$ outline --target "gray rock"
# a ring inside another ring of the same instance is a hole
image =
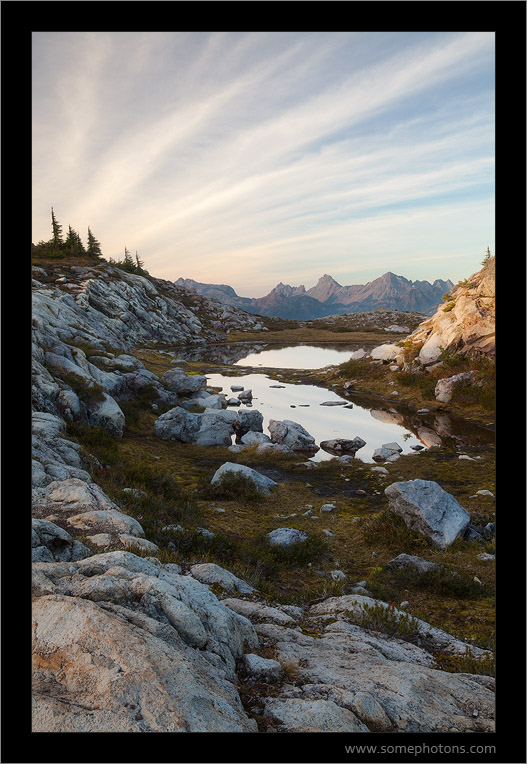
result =
[[[448,378],[440,379],[435,386],[434,394],[437,401],[445,403],[451,401],[455,386],[460,384],[465,385],[469,384],[475,374],[472,372],[461,373]]]
[[[271,419],[268,426],[272,442],[287,446],[294,451],[306,451],[312,453],[318,452],[319,448],[315,443],[315,439],[299,424],[290,420],[285,420],[279,421]]]
[[[408,527],[422,534],[431,541],[433,545],[441,549],[446,549],[466,528],[470,519],[470,515],[457,501],[454,497],[446,492],[436,482],[417,479],[409,481],[393,483],[385,489],[385,493],[389,500],[389,507],[391,511],[402,517]]]
[[[385,449],[401,453],[403,450],[401,446],[398,443],[394,442],[389,442],[391,443],[382,444],[382,448]]]
[[[341,707],[332,701],[320,700],[306,700],[302,698],[290,698],[284,699],[270,698],[265,701],[265,714],[275,717],[279,722],[281,732],[369,732],[368,728],[349,710]]]
[[[255,484],[259,492],[265,495],[269,494],[272,488],[277,487],[277,483],[264,475],[244,465],[228,462],[226,462],[216,471],[211,481],[213,485],[220,483],[223,475],[229,472],[241,474],[251,479]]]
[[[48,554],[41,551],[33,559],[36,561],[74,561],[89,556],[90,551],[85,545],[75,541],[67,531],[53,523],[44,519],[32,518],[32,547],[37,548],[41,550],[46,549]]]
[[[241,442],[246,445],[251,445],[265,443],[271,443],[270,437],[261,432],[250,431],[241,436]]]
[[[189,443],[194,443],[198,432],[201,426],[201,422],[200,415],[188,412],[178,406],[161,415],[154,423],[154,434],[161,439],[170,440],[174,440]]]
[[[286,606],[284,606],[280,609],[263,604],[261,602],[232,598],[223,599],[221,603],[248,619],[253,623],[268,622],[286,626],[294,623],[294,619],[292,615],[283,611]]]
[[[193,442],[198,445],[217,446],[229,446],[232,442],[232,436],[234,432],[234,424],[236,420],[236,412],[225,410],[207,409],[200,417],[199,422],[200,426],[198,432],[195,434]]]
[[[205,584],[212,585],[218,585],[226,591],[230,593],[238,592],[244,594],[250,594],[254,591],[253,587],[237,577],[229,571],[213,563],[204,563],[191,566],[190,572],[193,577]]]
[[[99,427],[107,430],[115,437],[119,438],[123,435],[125,424],[125,417],[121,409],[115,400],[110,395],[103,393],[103,400],[94,402],[89,405],[89,421],[92,426]]]
[[[205,376],[196,374],[188,374],[181,369],[177,367],[166,372],[160,379],[170,390],[179,394],[188,394],[196,392],[207,385],[207,379]]]
[[[273,546],[289,547],[295,544],[303,542],[308,538],[308,534],[302,531],[292,528],[278,528],[267,534],[267,538],[269,539],[269,543]]]
[[[394,457],[399,458],[398,452],[392,449],[388,449],[384,447],[376,448],[372,456],[373,460],[378,461],[386,461],[390,460]]]
[[[386,567],[394,568],[398,569],[410,566],[415,568],[420,572],[425,572],[425,571],[440,568],[437,564],[419,557],[403,553],[386,563]]]
[[[253,432],[263,432],[263,415],[257,410],[250,411],[245,409],[237,412],[237,419],[233,420],[233,425],[238,438],[250,431]]]
[[[243,661],[245,669],[249,675],[265,681],[275,681],[279,680],[283,672],[281,664],[274,660],[264,658],[256,654],[251,653],[244,655]]]
[[[320,443],[320,447],[327,452],[338,454],[354,454],[366,445],[366,441],[357,436],[352,439],[346,439],[340,438],[322,441]]]
[[[241,402],[245,402],[252,401],[253,395],[252,396],[252,391],[253,390],[249,389],[248,390],[244,390],[238,394],[238,398]]]

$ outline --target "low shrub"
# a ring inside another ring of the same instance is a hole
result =
[[[371,606],[367,603],[363,603],[358,613],[351,611],[345,611],[345,615],[349,620],[366,629],[381,632],[389,636],[405,640],[411,642],[416,642],[419,636],[419,622],[415,617],[408,613],[404,613],[396,612],[393,602],[389,602],[387,605],[376,602]]]
[[[89,383],[83,378],[71,372],[61,374],[59,369],[54,370],[56,375],[61,377],[62,381],[68,385],[76,393],[80,400],[89,405],[104,400],[104,388],[95,382]]]
[[[405,599],[409,591],[426,591],[438,596],[450,598],[474,600],[489,595],[488,591],[470,575],[464,572],[458,572],[447,566],[442,565],[437,568],[421,572],[413,566],[406,566],[402,568],[393,568],[389,566],[374,569],[367,579],[367,587],[375,597],[385,600],[396,600]]]
[[[203,484],[200,490],[200,496],[206,499],[235,500],[244,504],[253,505],[262,501],[264,496],[258,489],[257,485],[250,477],[239,472],[231,471],[225,471],[218,482],[213,484],[209,483]]]
[[[451,673],[466,673],[490,676],[495,676],[495,655],[474,656],[470,648],[468,646],[464,655],[454,655],[447,653],[440,652],[435,654],[436,668]]]
[[[429,549],[429,544],[423,536],[408,528],[402,518],[386,509],[375,515],[359,520],[357,527],[361,534],[362,538],[367,545],[399,553],[418,554]]]

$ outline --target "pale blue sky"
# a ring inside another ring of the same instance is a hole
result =
[[[40,32],[33,34],[33,242],[51,238],[50,206],[66,231],[69,223],[85,241],[88,224],[108,257],[121,258],[125,247],[138,251],[152,275],[174,280],[180,276],[210,283],[229,283],[243,296],[262,296],[279,282],[310,287],[326,272],[342,284],[367,283],[389,270],[410,279],[465,278],[479,269],[488,245],[494,255],[494,33],[309,32],[289,33]]]

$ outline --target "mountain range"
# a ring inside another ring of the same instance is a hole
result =
[[[304,284],[296,287],[281,282],[265,296],[260,298],[240,297],[231,286],[220,284],[204,284],[190,279],[178,278],[174,283],[206,296],[215,298],[221,302],[241,308],[248,312],[266,316],[279,317],[287,319],[309,320],[337,314],[365,312],[381,308],[419,312],[430,316],[435,312],[445,293],[449,293],[454,286],[451,280],[436,279],[432,284],[426,280],[412,281],[388,271],[378,278],[364,285],[341,285],[332,276],[325,274],[319,279],[316,285],[306,290]]]

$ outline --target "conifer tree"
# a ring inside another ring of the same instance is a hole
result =
[[[133,260],[129,251],[125,245],[124,254],[124,259],[123,263],[127,270],[132,270],[132,272],[135,268]]]
[[[144,271],[144,262],[140,259],[136,250],[135,254],[136,264],[136,271],[140,273]]]
[[[60,225],[55,217],[53,207],[51,207],[52,227],[53,234],[52,238],[52,242],[54,246],[58,248],[62,242],[62,226]]]
[[[65,246],[70,255],[75,255],[85,254],[85,249],[79,234],[75,230],[68,226],[68,232],[65,243]]]
[[[99,258],[103,256],[102,255],[100,244],[96,238],[93,235],[89,227],[88,228],[88,246],[86,251],[86,255]]]

